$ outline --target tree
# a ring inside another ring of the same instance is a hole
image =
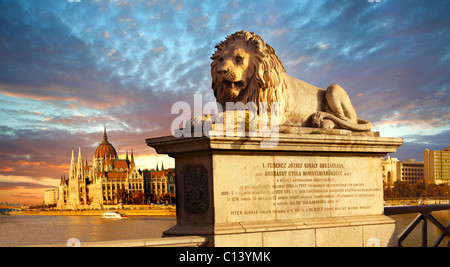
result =
[[[392,198],[394,197],[394,193],[391,187],[385,187],[384,192],[384,198]]]
[[[440,185],[438,188],[438,193],[440,197],[444,197],[449,196],[449,192],[448,187],[447,189],[445,185]]]
[[[134,192],[132,199],[132,203],[137,204],[142,204],[144,200],[145,194],[142,192],[136,192],[135,194]]]
[[[125,203],[127,199],[126,192],[124,189],[118,189],[117,192],[117,199],[118,203]]]
[[[171,203],[175,204],[176,202],[176,195],[172,193],[170,193],[170,203]]]
[[[413,187],[414,192],[414,196],[419,197],[427,197],[428,193],[427,191],[427,187],[424,180],[420,180],[416,182],[416,183]]]
[[[398,182],[394,182],[394,186],[393,190],[394,194],[394,197],[410,197],[414,195],[414,190],[412,186],[409,183],[401,181],[396,181]]]
[[[427,190],[428,192],[428,196],[432,197],[436,197],[439,196],[439,190],[437,185],[436,184],[433,184],[429,185],[429,186]]]
[[[449,192],[449,186],[444,184],[439,185],[433,184],[431,184],[428,188],[428,192],[429,196],[436,197],[445,197],[450,195]]]

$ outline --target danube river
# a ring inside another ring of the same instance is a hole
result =
[[[66,244],[69,239],[76,238],[82,243],[87,242],[119,240],[145,238],[160,238],[163,232],[176,224],[176,218],[172,217],[162,217],[132,216],[122,219],[103,219],[99,216],[26,216],[13,215],[9,216],[0,216],[0,247],[11,246],[43,245],[48,244]]]
[[[419,223],[414,230],[403,242],[402,245],[405,247],[420,247],[422,243],[422,223]],[[404,214],[400,215],[394,215],[388,216],[396,221],[397,232],[400,233],[419,215],[417,214]],[[434,225],[430,220],[427,223],[428,246],[432,246],[438,237],[442,233]],[[436,211],[431,213],[439,222],[445,226],[450,222],[450,210],[445,210],[443,211]],[[450,241],[450,237],[445,237],[441,243],[439,247],[447,247],[447,241]]]
[[[163,232],[176,224],[176,219],[173,217],[148,217],[131,216],[128,218],[118,220],[114,220],[103,219],[99,216],[24,216],[13,215],[9,216],[0,216],[0,247],[9,246],[43,245],[48,244],[66,244],[70,238],[77,238],[81,243],[86,242],[118,240],[146,238],[159,238]],[[397,231],[401,232],[418,214],[407,214],[401,215],[389,216],[396,221]],[[421,225],[420,223],[407,239],[403,243],[404,246],[421,246]],[[440,211],[431,213],[445,226],[450,220],[450,211]],[[428,224],[429,247],[433,244],[439,234],[436,227],[435,228],[430,221]],[[447,236],[440,245],[446,247],[446,242],[450,240]]]

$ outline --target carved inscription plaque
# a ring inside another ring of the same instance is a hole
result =
[[[383,207],[382,192],[381,169],[380,159],[367,157],[358,158],[330,157],[252,156],[235,156],[227,160],[230,165],[225,179],[215,188],[220,189],[220,203],[226,207],[226,212],[222,218],[224,222],[230,222],[260,220],[295,219],[306,218],[370,215],[382,214]]]
[[[204,167],[193,166],[189,166],[184,168],[183,172],[184,174],[185,195],[184,199],[186,212],[190,214],[198,214],[205,213],[209,208],[208,180],[208,176],[207,171]]]

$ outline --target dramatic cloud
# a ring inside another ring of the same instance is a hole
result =
[[[0,0],[0,143],[0,177],[27,177],[37,184],[44,179],[54,179],[56,183],[62,173],[67,173],[72,148],[82,147],[83,156],[90,161],[97,145],[101,142],[103,126],[107,124],[109,139],[121,154],[133,147],[136,156],[149,161],[149,167],[154,167],[155,152],[144,144],[146,138],[170,134],[170,124],[177,115],[170,112],[173,103],[183,100],[193,105],[194,94],[202,94],[204,102],[213,101],[210,73],[210,58],[216,44],[235,31],[244,29],[258,33],[275,49],[290,75],[323,88],[336,82],[347,90],[360,117],[370,120],[382,136],[404,137],[405,145],[394,156],[420,159],[425,148],[441,149],[447,146],[450,127],[450,18],[446,13],[450,8],[450,2],[437,0],[423,1],[415,0],[407,1],[384,0],[380,3],[363,0],[332,1],[318,0],[241,1],[237,0],[208,2],[192,1],[128,1],[84,0],[80,2],[45,0]],[[9,188],[28,188],[9,183]]]
[[[51,188],[54,186],[49,186],[36,183],[18,182],[0,182],[0,190],[13,190],[22,188],[29,189],[41,189],[46,188],[44,189]],[[28,193],[21,193],[22,195]]]

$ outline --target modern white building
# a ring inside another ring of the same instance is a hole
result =
[[[444,151],[434,150],[431,151],[427,149],[424,151],[425,173],[425,178],[428,183],[441,184],[450,184],[450,146],[447,147],[442,150]]]
[[[57,203],[59,191],[58,188],[53,188],[45,190],[44,195],[44,205],[52,205]]]

